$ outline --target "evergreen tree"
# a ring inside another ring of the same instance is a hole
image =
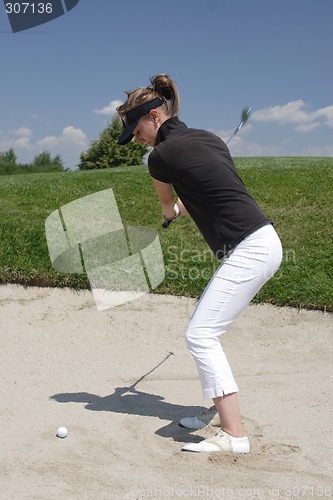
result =
[[[81,153],[79,166],[80,170],[99,169],[126,166],[139,165],[143,164],[143,157],[149,150],[148,146],[144,145],[139,145],[136,141],[132,141],[124,146],[117,145],[117,141],[122,132],[123,128],[120,118],[117,115],[108,126],[101,133],[98,140],[92,141],[91,146],[87,152]]]

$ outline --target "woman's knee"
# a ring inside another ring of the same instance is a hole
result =
[[[188,349],[191,351],[192,348],[200,345],[200,337],[196,331],[196,329],[190,325],[189,325],[185,333],[185,341]]]
[[[218,343],[220,343],[220,336],[228,329],[219,327],[215,327],[211,325],[197,325],[190,322],[185,333],[185,337],[186,345],[190,350],[199,348],[202,349],[206,349],[214,346]]]

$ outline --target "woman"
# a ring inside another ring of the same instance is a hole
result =
[[[151,79],[150,86],[127,93],[129,99],[116,110],[122,119],[124,129],[118,141],[120,145],[127,144],[134,136],[139,144],[146,144],[154,148],[149,156],[148,167],[167,223],[189,213],[218,260],[225,257],[205,290],[189,322],[186,334],[186,343],[196,363],[202,386],[204,399],[213,399],[214,406],[199,417],[181,419],[181,426],[197,429],[217,420],[220,429],[211,437],[200,442],[185,445],[182,450],[199,452],[227,451],[245,453],[250,452],[250,444],[242,424],[237,394],[238,388],[220,341],[220,335],[226,332],[236,318],[279,267],[282,259],[282,249],[280,241],[270,221],[249,194],[237,173],[228,149],[224,142],[213,133],[188,127],[178,119],[179,97],[176,85],[167,75],[158,75]],[[174,192],[179,196],[175,203]]]

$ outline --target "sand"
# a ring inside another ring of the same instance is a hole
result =
[[[212,453],[204,454],[181,452],[183,443],[197,441],[213,433],[211,428],[191,432],[177,425],[180,418],[194,415],[212,403],[203,400],[195,365],[185,345],[184,331],[195,304],[194,299],[150,294],[132,302],[98,312],[91,293],[47,288],[26,288],[14,285],[2,285],[0,289],[1,319],[1,362],[2,394],[0,405],[1,427],[0,466],[0,498],[5,499],[68,499],[206,498],[329,498],[332,494],[332,389],[333,315],[329,313],[251,304],[235,322],[222,341],[240,389],[239,397],[244,424],[253,449],[249,455]],[[70,432],[65,440],[56,437],[58,426],[66,426]]]

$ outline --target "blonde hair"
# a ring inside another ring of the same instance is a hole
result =
[[[162,107],[167,116],[169,117],[177,115],[179,110],[179,95],[176,84],[173,81],[167,74],[160,74],[150,78],[150,86],[146,87],[141,87],[133,91],[127,92],[127,101],[116,109],[121,118],[126,122],[125,114],[129,111],[156,98],[160,98],[164,100]]]

